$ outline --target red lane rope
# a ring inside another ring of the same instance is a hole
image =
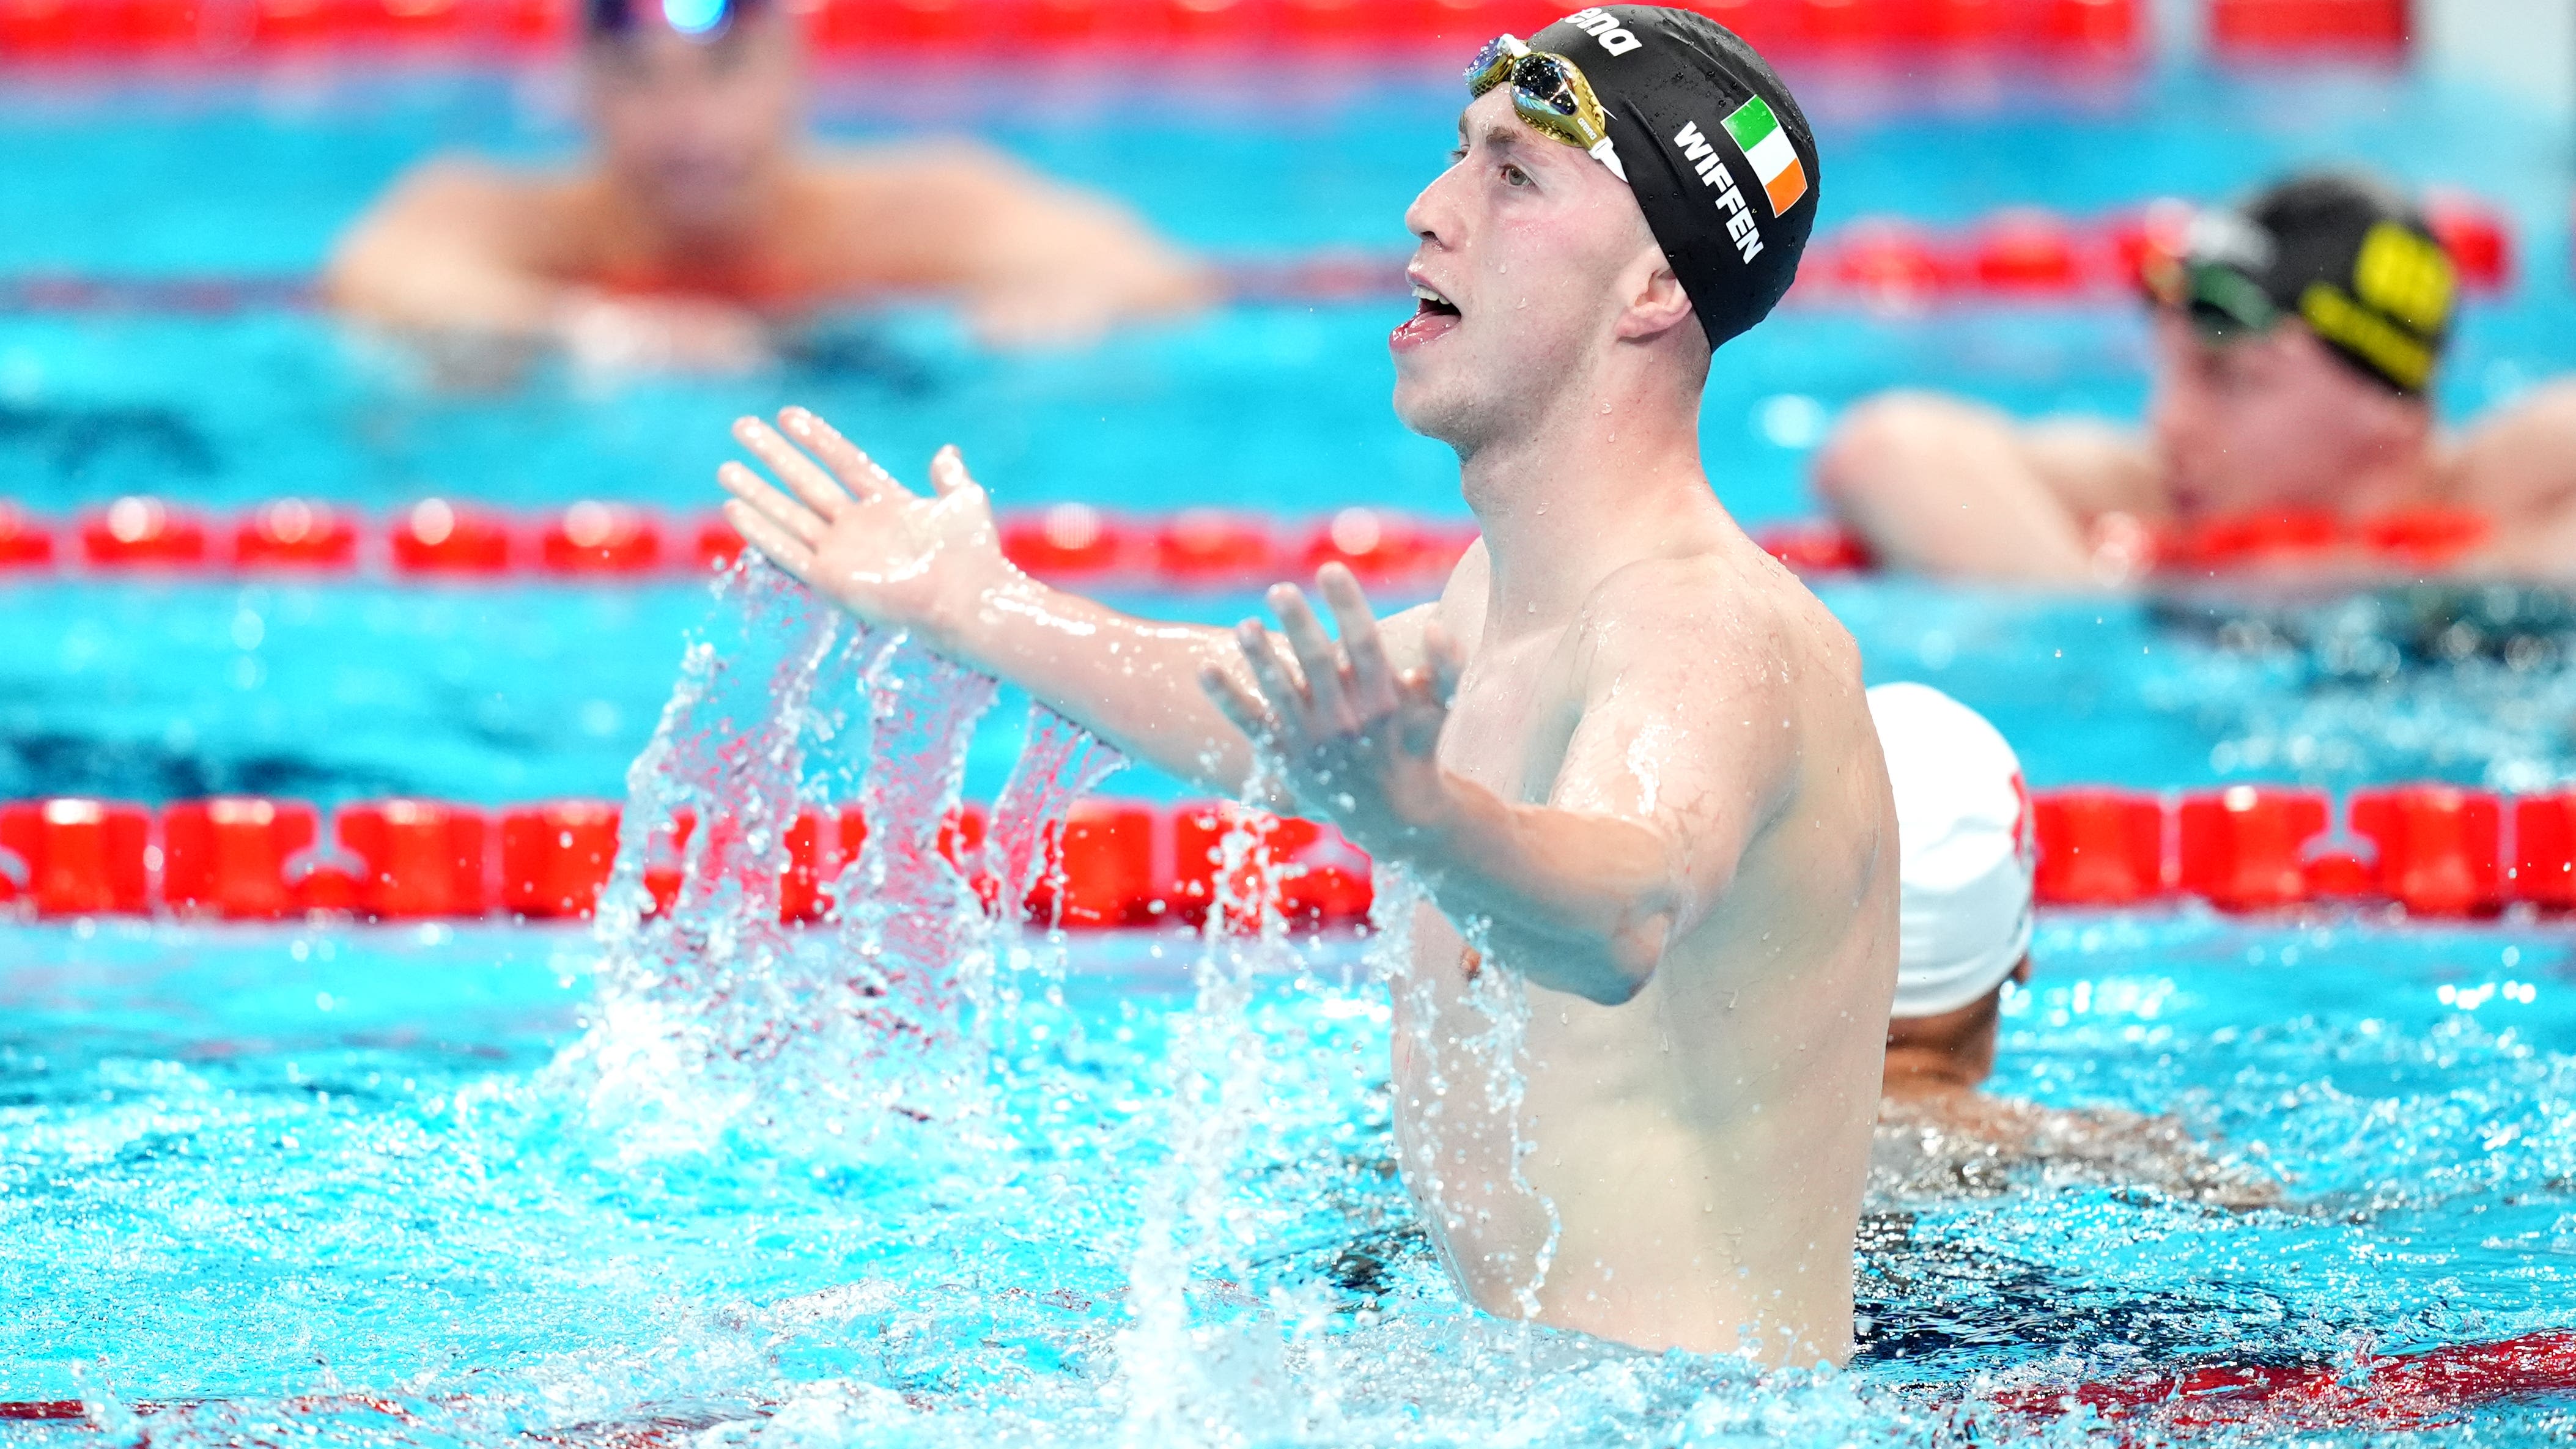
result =
[[[2039,207],[2010,207],[1958,226],[1933,226],[1892,217],[1862,218],[1821,234],[1810,243],[1789,300],[1803,305],[1904,311],[1929,306],[2096,302],[2134,297],[2149,261],[2178,251],[2193,206],[2179,198],[2160,198],[2097,216],[2071,217]],[[311,278],[281,274],[138,275],[43,273],[0,278],[0,313],[213,315],[316,305],[318,292]],[[1246,303],[1325,304],[1403,296],[1404,253],[1326,248],[1297,257],[1229,257],[1218,262],[1232,296]],[[2464,192],[2438,189],[2427,199],[2428,218],[2471,288],[2494,293],[2512,282],[2518,250],[2514,222],[2501,208]]]
[[[1379,0],[979,0],[971,5],[914,0],[821,0],[801,7],[810,41],[828,56],[891,47],[958,51],[982,60],[998,54],[1234,50],[1277,45],[1332,50],[1471,45],[1502,30],[1528,35],[1563,13],[1562,0]],[[268,0],[237,7],[201,6],[196,0],[60,0],[0,8],[0,54],[21,64],[138,56],[216,63],[247,55],[427,49],[506,57],[561,49],[573,35],[572,6],[553,0]],[[2145,53],[2147,0],[1750,0],[1696,0],[1700,7],[1774,56],[2029,57],[2093,63],[2138,61]],[[2395,56],[2410,40],[2407,0],[2206,0],[2208,36],[2221,53],[2252,56],[2321,51]]]
[[[2114,1424],[2148,1421],[2163,1429],[2208,1428],[2253,1423],[2302,1429],[2409,1429],[2441,1424],[2466,1411],[2507,1401],[2576,1392],[2576,1333],[2540,1332],[2494,1342],[2449,1345],[2406,1355],[2369,1359],[2358,1365],[2208,1365],[2114,1380],[2012,1388],[1961,1405],[1972,1414],[1989,1407],[2019,1418],[2053,1420],[2085,1411]],[[673,1431],[703,1427],[692,1422],[657,1419],[530,1434],[543,1442],[654,1444]],[[0,1421],[78,1422],[96,1427],[81,1401],[0,1401]],[[308,1396],[290,1404],[297,1413],[352,1406],[408,1418],[396,1403],[373,1396]],[[140,1416],[193,1404],[137,1404],[132,1409]]]
[[[810,41],[827,55],[892,47],[958,51],[978,59],[1114,47],[1128,55],[1285,45],[1329,50],[1471,46],[1503,30],[1527,35],[1565,13],[1560,0],[1136,0],[822,0],[800,7]],[[573,35],[573,7],[553,0],[260,0],[240,7],[202,7],[194,0],[61,0],[0,8],[0,53],[21,61],[137,56],[211,60],[264,53],[432,48],[507,55],[561,48]],[[1700,7],[1777,54],[2025,55],[2080,60],[2131,60],[2141,51],[2143,0],[1875,0],[1859,7],[1832,0],[1700,0]],[[2291,27],[2330,39],[2340,30],[2329,7],[2310,5]],[[2280,9],[2279,0],[2254,0],[2256,9]]]
[[[46,518],[0,498],[0,579],[57,574],[103,577],[297,575],[315,579],[356,575],[463,582],[543,578],[616,583],[696,574],[731,564],[744,545],[718,514],[677,518],[625,503],[589,499],[543,513],[514,512],[456,499],[426,498],[389,517],[371,517],[321,499],[282,498],[233,515],[211,514],[171,500],[136,494],[70,519]],[[1472,523],[1355,506],[1322,518],[1282,519],[1242,510],[1192,508],[1161,516],[1112,513],[1078,503],[1004,515],[1001,530],[1004,553],[1036,576],[1085,587],[1243,590],[1310,573],[1327,562],[1344,562],[1372,586],[1407,589],[1435,586],[1477,535]],[[2494,525],[2482,514],[2423,507],[2354,520],[2316,511],[2221,515],[2188,526],[2133,524],[2120,544],[2123,568],[2172,580],[2221,576],[2251,568],[2417,575],[2464,561],[2490,541]],[[1810,521],[1762,527],[1756,537],[1775,556],[1806,575],[1868,570],[1875,563],[1863,542],[1835,523]]]
[[[327,813],[309,802],[226,796],[161,807],[69,797],[0,804],[0,908],[41,918],[163,914],[190,919],[273,920],[320,914],[391,920],[587,917],[595,908],[619,849],[620,805],[604,800],[564,800],[497,809],[417,798],[356,803]],[[2299,911],[2327,905],[2454,921],[2514,910],[2576,912],[2576,790],[2513,798],[2436,783],[2357,789],[2339,803],[2322,790],[2264,784],[2164,793],[2089,787],[2040,792],[2032,800],[2037,899],[2047,906],[2138,907],[2192,899],[2233,912]],[[1071,927],[1100,928],[1202,921],[1219,894],[1212,862],[1228,829],[1252,828],[1259,858],[1225,894],[1318,926],[1365,922],[1372,895],[1369,859],[1326,825],[1223,806],[1084,799],[1047,841],[1043,876],[1023,900],[1007,903],[985,860],[983,811],[964,806],[942,833],[942,853],[992,907]],[[782,920],[808,923],[830,915],[832,884],[864,844],[868,825],[854,808],[808,807],[788,831],[784,869],[749,866],[735,823],[720,818],[693,854],[690,814],[653,845],[642,878],[657,907],[667,910],[688,884],[685,870],[722,874],[774,902]]]
[[[680,519],[624,503],[590,500],[539,514],[520,514],[444,497],[422,500],[387,518],[371,518],[323,500],[281,499],[226,517],[163,499],[131,495],[70,520],[46,519],[0,498],[0,577],[61,574],[102,577],[371,576],[464,582],[543,578],[592,582],[637,581],[699,574],[731,564],[744,545],[717,514]],[[1322,518],[1278,519],[1255,513],[1201,508],[1156,516],[1116,515],[1078,503],[1004,515],[1000,525],[1004,550],[1019,566],[1044,578],[1102,588],[1231,589],[1258,587],[1340,561],[1372,585],[1399,590],[1436,585],[1476,536],[1473,525],[1354,506]]]
[[[2440,1423],[2467,1409],[2502,1400],[2576,1391],[2576,1334],[2548,1332],[2497,1342],[2446,1346],[2408,1355],[2369,1360],[2356,1367],[2328,1364],[2287,1366],[2241,1365],[2209,1366],[2062,1388],[2034,1387],[1997,1393],[1990,1402],[2017,1415],[2053,1418],[2087,1409],[2109,1423],[2150,1420],[2163,1429],[2202,1428],[2261,1422],[2312,1429],[2345,1428],[2411,1429]]]

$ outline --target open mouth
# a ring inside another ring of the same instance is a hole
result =
[[[1416,279],[1413,285],[1417,311],[1395,329],[1390,343],[1400,352],[1426,343],[1456,326],[1461,316],[1460,308],[1434,288]]]

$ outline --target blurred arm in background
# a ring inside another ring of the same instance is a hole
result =
[[[2457,505],[2499,520],[2490,546],[2474,561],[2496,572],[2531,577],[2576,577],[2576,382],[2561,381],[2539,389],[2500,410],[2460,440],[2451,460],[2452,493]]]
[[[1853,409],[1817,458],[1813,480],[1820,495],[1887,568],[1935,576],[2076,587],[2125,581],[2133,520],[2164,514],[2153,461],[2143,443],[2102,423],[2069,419],[2022,426],[1992,408],[1929,393],[1906,392],[1875,397]]]
[[[324,279],[329,302],[351,319],[454,345],[564,348],[587,365],[735,370],[764,361],[772,328],[823,307],[916,295],[956,300],[981,338],[997,345],[1064,345],[1088,341],[1127,319],[1182,313],[1214,300],[1214,276],[1113,203],[1049,181],[988,148],[956,141],[902,142],[864,151],[820,150],[805,142],[803,54],[793,19],[768,0],[733,0],[697,31],[677,30],[660,7],[630,11],[621,0],[591,0],[580,72],[595,157],[576,170],[520,173],[461,159],[432,160],[402,180],[343,236]]]

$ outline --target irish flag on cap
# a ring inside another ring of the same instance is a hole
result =
[[[1768,104],[1757,94],[1726,118],[1723,124],[1744,153],[1747,160],[1764,185],[1775,217],[1785,212],[1807,193],[1808,181],[1796,150]]]

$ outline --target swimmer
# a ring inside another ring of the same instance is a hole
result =
[[[433,159],[405,178],[342,238],[325,276],[326,296],[345,317],[441,341],[552,345],[601,368],[738,370],[767,360],[773,328],[818,306],[916,294],[955,297],[979,336],[998,346],[1079,343],[1124,320],[1182,313],[1210,300],[1212,277],[1116,206],[1041,179],[998,154],[960,141],[917,141],[866,151],[809,149],[802,140],[803,52],[794,14],[781,0],[586,0],[580,79],[597,160],[571,172],[517,172],[462,158]]]
[[[2237,210],[2200,215],[2181,259],[2154,268],[2156,387],[2145,437],[2094,420],[2056,419],[2021,425],[1995,411],[1932,393],[1895,393],[1857,405],[1817,456],[1815,488],[1885,566],[1935,575],[2057,586],[2126,582],[2138,570],[2152,528],[2218,516],[2312,509],[2353,519],[2428,506],[2470,511],[2492,520],[2488,544],[2459,567],[2477,574],[2565,574],[2576,555],[2576,382],[2547,385],[2455,438],[2436,429],[2429,392],[2453,325],[2456,275],[2417,208],[2366,177],[2320,172],[2279,183]]]
[[[1132,754],[1209,787],[1321,817],[1428,893],[1394,997],[1396,1151],[1408,1190],[1466,1297],[1486,1310],[1653,1348],[1751,1352],[1771,1362],[1843,1361],[1851,1350],[1855,1226],[1867,1167],[1895,958],[1897,837],[1851,637],[1719,504],[1699,456],[1699,409],[1714,349],[1761,321],[1788,288],[1815,216],[1818,160],[1804,117],[1774,72],[1731,33],[1686,10],[1622,5],[1580,11],[1523,42],[1500,36],[1471,65],[1457,152],[1408,210],[1417,311],[1394,330],[1395,408],[1408,427],[1453,446],[1482,532],[1434,602],[1378,620],[1348,569],[1327,566],[1314,581],[1340,640],[1297,586],[1270,591],[1278,629],[1250,620],[1231,631],[1135,619],[1025,577],[999,551],[990,503],[952,447],[932,460],[928,495],[912,493],[809,412],[738,425],[737,437],[778,481],[727,463],[728,517],[771,560],[864,618],[1027,690]],[[1493,1100],[1486,996],[1526,988],[1519,1118]]]
[[[1887,1032],[1880,1125],[1872,1166],[1874,1197],[1915,1198],[2001,1192],[2014,1169],[2034,1169],[2043,1180],[2137,1185],[2230,1207],[2269,1206],[2279,1201],[2278,1184],[2216,1157],[2175,1120],[2102,1109],[2069,1112],[1981,1091],[1994,1070],[2005,990],[2029,981],[2035,855],[2028,798],[2015,752],[1987,720],[1939,691],[1916,683],[1893,683],[1867,691],[1894,791],[1901,839],[1900,952],[1896,993]]]

